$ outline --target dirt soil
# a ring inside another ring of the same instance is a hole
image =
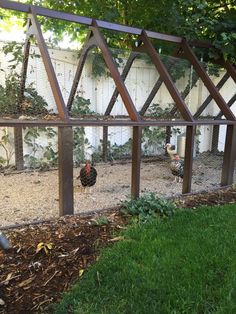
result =
[[[85,215],[68,216],[45,223],[28,225],[4,231],[13,246],[9,251],[0,251],[0,313],[53,313],[50,309],[51,304],[59,301],[63,292],[67,290],[74,282],[80,278],[90,265],[98,259],[100,249],[119,240],[118,231],[125,227],[127,219],[116,209]],[[236,190],[232,188],[227,188],[220,190],[216,190],[209,193],[204,193],[179,197],[175,201],[180,207],[196,207],[202,204],[212,205],[230,203],[236,204]]]
[[[54,218],[59,216],[58,170],[42,171],[35,170],[22,172],[12,171],[8,171],[0,172],[0,193],[1,197],[0,206],[0,228],[11,225]],[[78,213],[110,208],[118,205],[130,195],[131,187],[131,161],[124,160],[122,163],[95,164],[98,174],[96,185],[92,187],[88,193],[84,193],[80,186],[80,182],[77,178],[79,175],[80,167],[74,169],[74,210],[76,214]],[[182,190],[182,184],[174,182],[174,178],[170,170],[169,159],[153,159],[143,160],[141,164],[141,178],[140,187],[141,195],[146,193],[153,192],[158,195],[171,196],[180,194]],[[203,153],[194,160],[193,169],[192,192],[207,191],[219,186],[221,180],[222,156],[211,155],[207,153]]]

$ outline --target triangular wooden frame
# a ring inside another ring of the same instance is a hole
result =
[[[139,121],[141,120],[140,116],[137,111],[129,93],[120,74],[114,61],[108,46],[103,36],[98,27],[96,20],[93,20],[92,25],[90,28],[92,31],[97,43],[97,45],[100,49],[104,58],[106,64],[115,83],[117,89],[121,97],[131,120],[135,121]]]
[[[139,53],[137,52],[131,51],[131,52],[127,61],[122,72],[121,77],[123,81],[125,81],[134,61],[139,55]],[[116,87],[112,95],[106,110],[105,112],[105,116],[110,115],[111,112],[114,106],[115,102],[116,101],[119,94],[117,87]]]
[[[158,53],[152,44],[145,31],[142,31],[142,33],[139,38],[142,43],[143,43],[142,50],[146,52],[150,57],[157,70],[159,74],[161,79],[165,85],[181,114],[184,119],[184,120],[193,122],[193,117],[182,98],[181,95],[175,86],[167,70],[162,62]]]
[[[88,35],[85,43],[82,50],[79,62],[74,79],[71,90],[67,106],[70,111],[72,104],[76,91],[88,53],[91,48],[96,47],[100,48],[105,62],[115,83],[116,87],[113,94],[116,98],[120,94],[129,116],[131,120],[135,121],[139,121],[140,117],[137,111],[128,91],[124,83],[124,76],[120,75],[120,74],[114,61],[113,60],[111,53],[106,42],[95,21],[94,21],[90,27],[90,31]],[[109,103],[105,113],[105,115],[109,115],[113,107],[114,103]],[[137,57],[135,56],[132,61]]]
[[[221,95],[216,87],[213,83],[209,76],[198,60],[190,46],[187,42],[187,41],[183,40],[181,45],[183,49],[185,55],[191,63],[206,87],[215,101],[219,108],[223,113],[228,120],[235,121],[236,119],[235,115],[233,113],[228,106],[226,102]]]

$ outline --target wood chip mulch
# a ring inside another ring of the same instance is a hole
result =
[[[119,240],[116,233],[127,225],[127,219],[121,215],[118,209],[106,211],[82,216],[64,217],[44,223],[18,227],[13,229],[9,229],[4,231],[11,243],[12,247],[9,251],[0,251],[0,313],[23,313],[50,313],[50,305],[60,300],[62,293],[66,291],[73,283],[81,277],[88,267],[98,259],[100,248],[109,245]],[[212,205],[230,203],[236,204],[236,190],[232,188],[229,188],[206,193],[181,197],[175,200],[180,207],[196,207],[203,204]]]

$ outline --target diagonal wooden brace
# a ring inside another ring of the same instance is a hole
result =
[[[110,71],[112,77],[120,94],[131,120],[136,121],[140,121],[141,119],[137,111],[129,93],[117,68],[117,67],[114,62],[110,51],[104,38],[102,34],[99,30],[97,26],[95,19],[94,21],[90,27],[90,28],[93,32],[94,36],[96,39],[98,47],[100,48],[107,66]]]
[[[135,59],[140,55],[138,52],[133,52],[132,50],[121,75],[122,80],[125,81],[126,78],[128,74]],[[110,100],[107,108],[105,112],[105,115],[109,115],[111,112],[114,106],[116,100],[119,94],[117,87],[116,87]]]
[[[67,105],[68,111],[70,111],[72,106],[73,101],[75,96],[78,85],[79,82],[82,74],[83,69],[89,50],[91,50],[95,45],[96,47],[96,41],[91,31],[90,31],[88,35],[85,43],[81,52],[78,66],[76,72],[73,82],[72,86],[68,100]]]
[[[156,50],[152,44],[145,31],[143,31],[140,37],[144,45],[144,47],[152,60],[160,76],[167,88],[169,92],[176,104],[184,119],[188,121],[193,121],[193,118],[190,112],[182,98],[179,92],[175,86],[169,74],[161,60],[159,55]]]
[[[225,115],[226,119],[235,121],[236,119],[233,113],[227,105],[225,101],[208,75],[205,70],[200,63],[189,45],[185,40],[183,40],[182,45],[184,51],[188,59],[189,60],[207,88],[213,98],[223,113]]]
[[[41,29],[41,28],[36,15],[37,11],[35,12],[34,8],[32,6],[31,8],[31,12],[30,17],[33,29],[34,36],[36,37],[38,44],[38,45],[47,74],[48,78],[57,107],[60,119],[68,121],[70,119],[69,118],[65,104],[63,98],[57,78],[54,70],[48,50],[46,45],[44,39]]]

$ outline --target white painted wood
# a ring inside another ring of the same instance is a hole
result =
[[[87,58],[77,92],[80,96],[90,100],[91,104],[90,109],[99,114],[104,114],[111,96],[115,88],[115,84],[111,77],[104,76],[97,78],[92,76],[91,56]],[[137,110],[140,110],[157,80],[159,76],[154,66],[138,59],[134,61],[133,65],[126,79],[126,85]],[[78,63],[78,54],[74,51],[68,51],[57,49],[48,49],[52,62],[65,102],[67,102]],[[42,58],[30,58],[29,63],[27,80],[27,84],[33,83],[39,94],[44,97],[48,104],[48,108],[56,113],[57,111],[55,103],[43,64]],[[186,99],[186,102],[193,115],[209,94],[206,88],[202,82],[199,80]],[[122,145],[132,136],[132,132],[131,128],[119,127],[109,127],[109,139],[112,144]],[[199,128],[201,134],[198,137],[200,142],[199,146],[200,152],[206,151],[211,148],[212,131],[212,127],[207,126],[203,126]],[[154,98],[152,103],[159,103],[163,109],[174,101],[163,83],[160,89]],[[102,127],[86,128],[86,135],[93,147],[97,148],[100,144],[102,137]],[[0,84],[4,85],[6,73],[9,73],[8,64],[11,59],[10,55],[6,56],[0,50],[0,68],[6,72],[0,71]],[[220,91],[221,95],[228,101],[232,97],[235,92],[235,82],[230,78]],[[111,113],[113,115],[118,115],[127,114],[126,109],[120,96],[119,96]],[[212,100],[208,107],[204,110],[203,115],[214,114],[218,114],[219,108]],[[186,77],[177,82],[176,86],[179,91],[183,91],[190,77],[190,71],[186,71]],[[220,138],[218,150],[224,150],[225,132],[225,126],[220,127]],[[219,77],[212,77],[213,81],[216,85],[224,74],[222,71]],[[172,137],[171,142],[176,145],[178,133]],[[31,47],[31,53],[35,53],[39,54],[37,47]],[[236,103],[231,107],[236,116]],[[121,74],[124,65],[119,68]],[[0,48],[6,43],[0,43]],[[185,128],[180,128],[183,133]],[[0,150],[0,155],[2,154],[2,150]],[[21,71],[19,66],[18,71]]]

